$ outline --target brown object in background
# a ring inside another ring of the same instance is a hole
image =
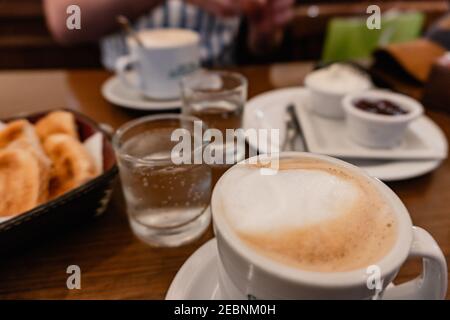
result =
[[[414,41],[392,44],[377,50],[374,54],[374,63],[370,70],[375,79],[376,84],[389,87],[396,91],[409,95],[417,99],[422,99],[423,87],[429,76],[433,63],[447,51],[444,48],[437,44],[426,39],[419,39]]]
[[[433,66],[427,83],[426,84],[423,98],[423,102],[429,107],[443,110],[450,112],[450,53],[448,53],[439,59]]]
[[[394,59],[393,63],[396,63],[398,68],[400,68],[415,80],[421,83],[425,83],[429,75],[433,63],[447,51],[444,48],[437,44],[426,39],[419,39],[413,41],[402,43],[392,44],[380,49],[375,52],[375,57],[377,62],[383,62],[379,60]]]

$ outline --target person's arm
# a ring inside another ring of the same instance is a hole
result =
[[[135,0],[131,1],[117,0],[44,0],[44,8],[47,24],[49,29],[56,41],[62,44],[68,44],[91,41],[95,41],[104,35],[118,29],[117,16],[121,14],[126,16],[130,19],[133,19],[152,9],[164,1],[162,0]],[[69,16],[66,12],[68,5],[79,5],[81,13],[81,30],[69,30],[66,26],[66,20]]]

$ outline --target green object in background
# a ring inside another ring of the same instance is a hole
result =
[[[368,29],[366,25],[366,18],[334,18],[329,21],[327,29],[327,33],[322,58],[326,62],[368,58],[378,46],[393,43],[404,42],[413,40],[419,37],[424,23],[424,15],[419,12],[409,12],[405,13],[393,12],[388,12],[382,16],[381,23],[381,29]]]

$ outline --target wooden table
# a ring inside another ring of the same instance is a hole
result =
[[[191,245],[174,249],[157,249],[149,247],[136,239],[129,229],[120,188],[117,188],[109,209],[103,217],[59,237],[36,245],[32,248],[9,257],[0,257],[0,299],[95,299],[163,299],[170,284],[177,271],[188,257],[200,246],[213,236],[210,230],[201,239]],[[21,112],[66,107],[81,111],[96,120],[117,127],[128,120],[146,113],[129,111],[111,105],[102,98],[99,87],[111,74],[97,70],[50,71],[28,71],[0,72],[0,117],[10,116]],[[414,223],[428,230],[436,238],[450,263],[450,159],[433,173],[411,180],[389,184],[409,208]],[[250,96],[281,86],[298,84],[311,68],[311,64],[295,64],[266,67],[247,67],[238,69],[250,79]],[[80,265],[82,273],[82,290],[68,290],[66,286],[66,268],[71,264]],[[450,140],[450,114],[429,112],[429,116],[441,126]],[[404,281],[417,275],[421,268],[418,261],[410,261],[401,271],[399,280]]]

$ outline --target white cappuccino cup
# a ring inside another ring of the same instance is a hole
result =
[[[362,170],[341,160],[319,155],[292,152],[272,156],[278,160],[278,172],[273,175],[262,175],[260,169],[267,166],[267,158],[262,166],[257,157],[248,159],[234,166],[223,175],[214,188],[211,205],[219,256],[219,277],[220,297],[224,299],[444,299],[447,289],[447,266],[445,258],[437,243],[426,230],[413,226],[408,211],[395,193],[380,181],[369,176]],[[423,262],[423,272],[418,278],[396,286],[391,284],[406,259],[419,256]]]
[[[159,99],[163,100],[180,98],[180,87],[179,82],[182,77],[192,73],[198,69],[200,64],[200,51],[199,47],[200,37],[196,32],[184,29],[150,29],[138,32],[138,36],[144,46],[138,45],[135,40],[130,37],[127,41],[130,54],[119,58],[116,63],[116,72],[124,85],[138,92],[149,99]],[[135,71],[136,77],[130,78],[126,71],[130,69]]]

